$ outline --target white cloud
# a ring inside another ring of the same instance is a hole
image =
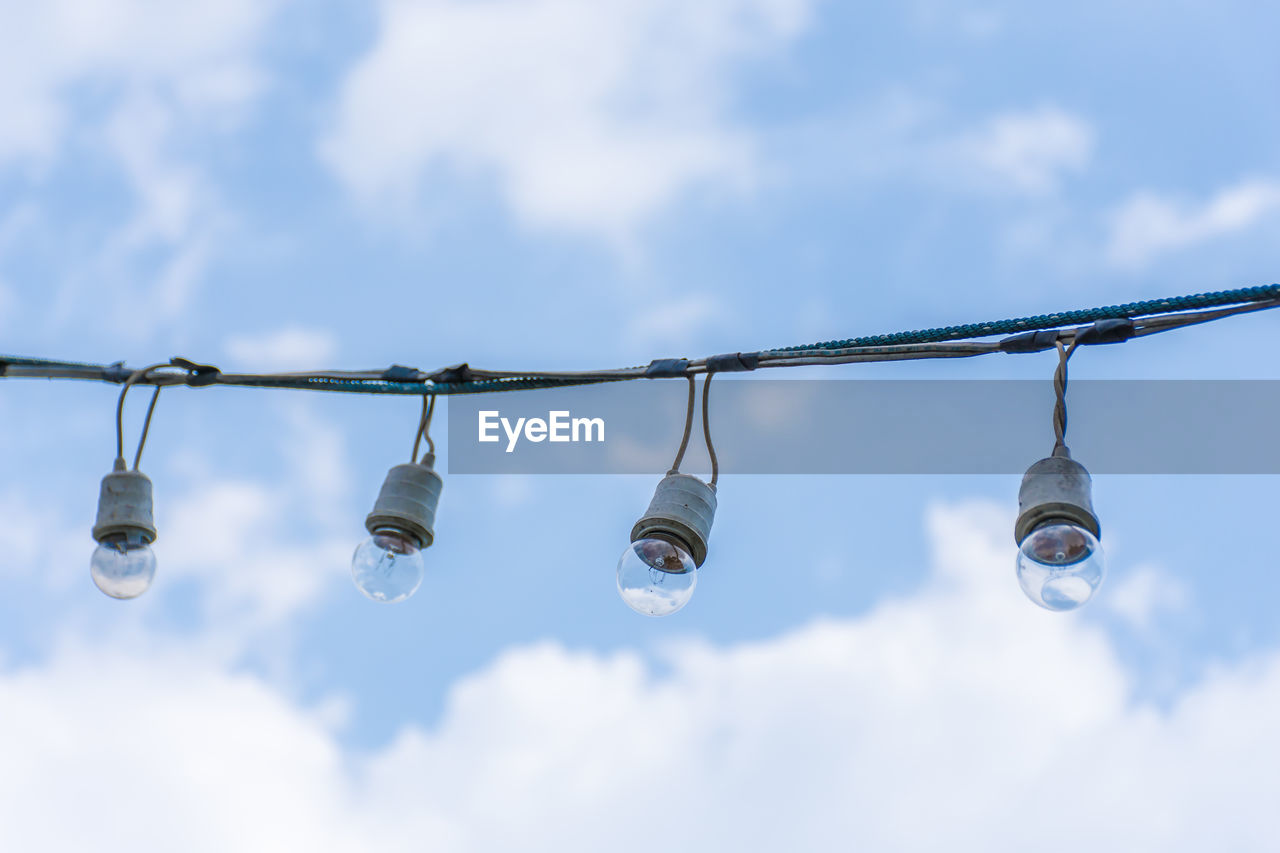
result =
[[[207,145],[210,137],[236,124],[264,90],[264,78],[256,54],[266,23],[279,3],[236,0],[175,4],[152,0],[52,0],[42,3],[0,3],[0,113],[6,117],[0,137],[0,169],[21,176],[13,197],[20,200],[26,191],[43,205],[39,189],[76,155],[77,162],[103,160],[116,166],[135,199],[133,212],[109,214],[115,223],[86,248],[69,249],[54,237],[44,241],[58,246],[56,263],[66,280],[52,312],[39,305],[40,314],[63,322],[90,316],[125,334],[143,337],[185,309],[227,220],[211,181],[186,150],[192,137]],[[40,230],[56,235],[67,228],[75,210],[35,214]],[[98,199],[85,197],[90,208]],[[89,95],[93,109],[83,107]]]
[[[181,654],[137,655],[134,659],[69,649],[50,669],[19,671],[0,676],[0,703],[5,709],[5,725],[0,732],[0,750],[5,756],[4,774],[0,774],[0,838],[7,849],[34,851],[103,850],[317,850],[356,849],[351,836],[334,835],[339,828],[323,812],[341,813],[345,792],[338,786],[340,754],[319,713],[300,711],[257,679],[226,674]]]
[[[254,335],[238,335],[230,337],[224,344],[224,349],[232,359],[246,369],[257,371],[284,371],[322,368],[336,355],[337,345],[333,335],[328,331],[290,326],[285,328]]]
[[[838,117],[823,117],[778,136],[778,143],[787,153],[787,157],[825,187],[834,180],[897,186],[903,182],[955,193],[1052,199],[1070,177],[1085,173],[1093,161],[1098,133],[1089,118],[1050,103],[1036,107],[1008,108],[982,117],[960,120],[949,106],[904,90],[893,90],[859,109]]]
[[[861,617],[819,622],[776,638],[720,648],[688,640],[667,648],[660,670],[633,652],[574,652],[550,642],[514,649],[454,686],[436,728],[409,727],[383,749],[358,753],[342,749],[329,713],[299,708],[254,676],[227,674],[217,664],[178,648],[107,652],[67,646],[45,667],[1,673],[0,846],[24,850],[252,849],[497,851],[804,850],[1271,850],[1273,785],[1280,744],[1273,718],[1280,701],[1280,654],[1220,669],[1160,710],[1130,702],[1130,680],[1105,634],[1083,618],[1044,613],[1021,599],[1008,562],[1007,511],[982,505],[933,510],[934,574],[916,594],[883,603]]]
[[[812,0],[709,0],[695,4],[671,0],[550,0],[466,2],[459,0],[382,0],[378,41],[344,82],[334,129],[322,147],[323,155],[349,187],[365,199],[406,204],[440,168],[492,178],[515,215],[525,223],[600,234],[619,240],[685,189],[702,184],[739,189],[750,185],[755,172],[752,136],[730,120],[732,70],[738,62],[782,47],[805,27]]]
[[[113,229],[94,261],[95,280],[79,282],[60,293],[64,313],[72,312],[74,304],[83,302],[85,291],[97,289],[103,279],[114,282],[111,289],[118,322],[145,328],[182,315],[197,287],[210,254],[228,219],[215,189],[197,166],[185,162],[173,153],[176,115],[160,99],[139,95],[120,104],[105,130],[105,141],[132,188],[136,199],[134,214]],[[133,282],[137,260],[158,249],[162,259],[151,275],[144,275],[140,282]]]
[[[1050,193],[1057,189],[1067,174],[1084,172],[1092,157],[1096,135],[1092,126],[1082,118],[1055,107],[1046,106],[1032,111],[1002,114],[989,119],[981,126],[943,145],[940,154],[943,161],[961,173],[954,176],[963,183],[972,181],[998,189],[1034,195]]]
[[[1114,612],[1136,631],[1145,634],[1152,630],[1157,619],[1163,615],[1175,615],[1186,610],[1190,602],[1190,592],[1185,583],[1163,570],[1153,566],[1140,566],[1109,583],[1103,601],[1106,607]]]
[[[656,299],[642,299],[626,313],[627,319],[622,331],[622,339],[628,346],[637,348],[643,352],[653,352],[668,349],[675,351],[688,351],[694,348],[704,331],[718,322],[724,324],[728,317],[728,310],[723,300],[706,293],[689,293]]]
[[[1158,257],[1251,227],[1280,209],[1280,182],[1266,179],[1251,179],[1225,188],[1200,205],[1150,191],[1137,193],[1118,207],[1111,217],[1108,251],[1109,260],[1118,267],[1136,269],[1146,266]]]
[[[216,633],[233,642],[253,638],[258,631],[284,626],[335,589],[351,592],[349,569],[352,550],[366,533],[351,512],[349,475],[345,462],[347,455],[342,433],[324,420],[304,401],[297,401],[283,410],[278,429],[279,453],[288,473],[272,480],[238,479],[196,470],[179,494],[157,496],[157,521],[162,533],[155,546],[160,565],[156,585],[184,579],[198,581],[204,610],[216,624]],[[302,525],[303,535],[281,536],[291,520]]]
[[[73,579],[77,582],[88,582],[88,552],[84,546],[89,528],[80,528],[45,505],[14,489],[0,492],[0,517],[6,520],[0,527],[0,574],[0,580],[11,582],[35,575],[42,581],[56,587],[65,587],[73,581],[70,572],[49,570],[54,567],[83,565],[84,572]]]
[[[157,0],[51,0],[39,3],[7,3],[0,6],[0,109],[6,117],[4,134],[0,134],[0,160],[31,159],[45,164],[56,156],[74,119],[70,105],[76,85],[168,92],[185,111],[239,108],[257,91],[261,76],[251,53],[275,4],[243,0],[173,4]]]
[[[278,625],[341,584],[354,542],[332,535],[315,542],[278,536],[288,511],[297,511],[296,495],[253,482],[225,481],[202,482],[198,491],[169,500],[163,508],[163,538],[154,546],[164,571],[157,584],[193,577],[202,581],[200,593],[206,610],[220,622],[219,631],[228,635]]]

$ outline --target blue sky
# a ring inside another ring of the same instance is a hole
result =
[[[1089,609],[1057,617],[1025,602],[1013,576],[1016,477],[726,477],[708,561],[691,605],[666,621],[632,615],[614,591],[613,565],[654,484],[643,477],[447,477],[425,584],[409,603],[377,607],[350,585],[348,563],[383,474],[409,452],[416,401],[216,388],[165,391],[142,465],[156,483],[158,579],[146,597],[122,604],[99,594],[87,574],[97,482],[112,464],[113,387],[8,380],[0,384],[0,435],[9,453],[0,501],[9,521],[0,538],[0,847],[27,850],[131,849],[497,850],[704,849],[1269,849],[1280,684],[1272,477],[1098,477],[1094,489],[1112,574]],[[844,4],[814,0],[392,0],[370,3],[60,1],[0,6],[0,351],[142,365],[178,354],[231,369],[471,365],[546,369],[615,366],[1274,282],[1280,218],[1280,72],[1270,54],[1278,16],[1246,3]],[[1278,378],[1273,318],[1265,313],[1077,355],[1073,377]],[[1046,354],[937,364],[850,366],[805,376],[1050,379],[1054,357]]]

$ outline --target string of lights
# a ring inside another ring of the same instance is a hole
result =
[[[429,429],[438,396],[540,389],[632,380],[684,378],[690,385],[683,437],[672,467],[658,485],[647,512],[633,525],[629,545],[617,566],[617,587],[626,604],[649,617],[673,614],[691,599],[698,571],[706,559],[715,511],[718,469],[709,420],[710,382],[713,374],[785,367],[1033,353],[1056,349],[1060,358],[1055,374],[1054,443],[1051,455],[1032,464],[1022,479],[1015,530],[1017,579],[1029,599],[1048,610],[1075,610],[1091,598],[1105,578],[1100,525],[1092,505],[1090,475],[1071,455],[1066,443],[1067,362],[1080,347],[1118,343],[1241,314],[1280,307],[1280,283],[1005,320],[846,339],[771,350],[729,353],[701,358],[659,358],[645,366],[587,371],[504,371],[473,368],[464,363],[429,371],[398,365],[379,370],[335,370],[259,374],[222,372],[218,367],[179,357],[136,370],[121,363],[99,364],[22,356],[0,356],[0,378],[78,379],[122,385],[116,409],[117,454],[112,471],[103,478],[93,536],[98,543],[91,559],[91,577],[102,592],[119,599],[135,598],[150,587],[156,570],[152,483],[138,468],[162,388],[223,386],[422,396],[423,404],[408,462],[391,467],[365,524],[370,536],[354,551],[353,581],[371,599],[383,602],[403,601],[415,592],[425,575],[422,551],[433,543],[435,516],[443,486]],[[713,470],[709,482],[679,471],[693,427],[697,377],[702,375],[702,430]],[[126,395],[137,384],[154,387],[131,469],[125,460],[123,418]]]
[[[479,369],[463,363],[429,371],[398,365],[376,370],[331,370],[260,374],[226,373],[215,366],[177,357],[134,378],[136,371],[121,363],[99,364],[0,354],[0,377],[91,380],[119,384],[132,380],[141,385],[205,387],[216,385],[354,393],[413,395],[448,395],[498,392],[643,379],[674,378],[707,373],[806,365],[965,357],[996,353],[1024,353],[1053,349],[1055,339],[1069,342],[1084,334],[1083,343],[1110,343],[1280,305],[1280,284],[1267,285],[1026,317],[856,338],[761,351],[731,353],[701,358],[659,358],[644,366],[584,371],[508,371]],[[999,335],[1008,336],[1001,341],[977,341]]]

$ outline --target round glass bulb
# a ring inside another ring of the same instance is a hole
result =
[[[630,544],[623,553],[617,567],[617,587],[624,602],[639,614],[656,617],[665,616],[680,610],[690,599],[696,585],[696,566],[690,554],[682,547],[664,539],[644,538]]]
[[[131,531],[127,533],[112,534],[104,538],[93,552],[90,566],[92,579],[97,587],[108,596],[118,599],[132,599],[147,591],[154,577],[156,566],[156,558],[145,535],[140,531]]]
[[[378,530],[356,548],[352,563],[352,576],[357,587],[373,601],[392,603],[405,600],[417,590],[424,577],[423,557],[417,540],[404,532],[394,528],[384,528]]]
[[[1022,591],[1037,605],[1053,611],[1066,611],[1075,609],[1088,602],[1105,577],[1105,562],[1099,540],[1087,529],[1073,524],[1060,523],[1044,525],[1033,530],[1021,544],[1017,561],[1017,575]]]

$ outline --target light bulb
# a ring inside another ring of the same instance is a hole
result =
[[[1049,523],[1035,529],[1021,542],[1017,562],[1018,581],[1025,594],[1037,605],[1053,611],[1073,610],[1087,603],[1105,578],[1105,561],[1099,540],[1088,530],[1076,524],[1064,523]]]
[[[150,546],[157,534],[153,518],[152,483],[146,476],[137,470],[125,470],[123,459],[117,459],[114,470],[102,479],[96,522],[92,531],[94,539],[99,543],[92,556],[90,565],[92,580],[102,592],[116,599],[132,599],[144,593],[152,582],[156,568],[156,560]]]
[[[696,585],[696,566],[692,557],[684,547],[666,539],[656,538],[643,538],[631,543],[623,553],[617,567],[617,587],[624,602],[633,610],[643,615],[658,617],[676,612],[688,603]]]
[[[97,587],[108,596],[118,599],[132,599],[147,591],[154,578],[156,567],[156,559],[149,540],[142,530],[114,533],[103,538],[93,553],[90,566],[92,579]]]
[[[435,513],[442,487],[442,480],[432,467],[435,455],[428,453],[421,463],[411,463],[394,466],[388,473],[373,509],[365,520],[365,526],[372,536],[357,547],[352,560],[352,576],[357,587],[369,598],[377,602],[393,603],[405,600],[417,590],[424,577],[422,549],[431,545],[434,539],[433,526]]]
[[[424,563],[418,540],[397,528],[379,528],[355,550],[352,563],[352,574],[355,584],[368,598],[379,602],[392,603],[405,600],[417,590],[424,577]]]
[[[1025,594],[1037,605],[1053,611],[1066,611],[1078,608],[1091,598],[1104,579],[1105,565],[1099,540],[1101,527],[1092,506],[1091,478],[1084,466],[1072,459],[1065,445],[1058,443],[1052,455],[1033,464],[1024,476],[1019,493],[1019,515],[1015,523],[1014,538],[1019,548],[1016,566],[1018,581]]]

